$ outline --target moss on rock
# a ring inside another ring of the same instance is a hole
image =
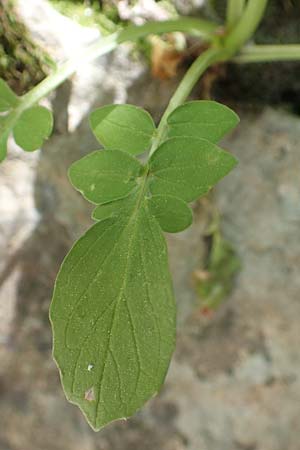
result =
[[[7,81],[13,90],[20,95],[42,80],[48,72],[51,64],[50,58],[46,55],[44,51],[34,44],[27,32],[25,26],[18,20],[14,8],[13,0],[0,0],[0,77]]]

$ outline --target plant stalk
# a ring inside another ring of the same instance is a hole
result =
[[[29,92],[22,97],[19,107],[21,112],[37,102],[47,95],[75,72],[80,67],[86,63],[115,49],[118,45],[127,41],[135,41],[149,34],[158,34],[177,31],[181,31],[199,35],[205,40],[209,40],[213,39],[218,26],[214,23],[198,19],[186,17],[173,20],[154,22],[149,22],[141,26],[135,26],[131,25],[125,29],[102,38],[82,51],[80,54],[66,62]]]
[[[114,33],[105,37],[83,50],[77,55],[64,63],[53,72],[30,91],[21,97],[20,105],[17,108],[22,111],[26,109],[39,101],[61,84],[75,72],[86,63],[113,50],[118,45],[118,33]]]
[[[201,54],[194,62],[187,71],[175,92],[171,98],[158,126],[157,133],[153,141],[149,155],[149,157],[153,154],[164,139],[167,131],[167,119],[171,112],[183,103],[187,98],[200,77],[205,71],[209,67],[213,64],[224,59],[224,50],[217,48],[210,48]]]
[[[204,71],[214,63],[223,61],[228,59],[237,52],[252,35],[255,31],[263,16],[268,0],[249,0],[242,16],[237,24],[233,29],[225,40],[223,47],[211,47],[199,56],[188,70],[171,99],[163,115],[158,127],[157,134],[153,141],[149,155],[151,157],[165,137],[167,132],[167,119],[172,111],[184,102]],[[238,3],[232,0],[230,5],[230,9]]]
[[[55,89],[81,67],[88,62],[113,50],[119,45],[127,41],[135,41],[149,34],[157,34],[180,31],[201,36],[203,40],[212,41],[216,40],[216,30],[220,27],[215,23],[199,19],[187,17],[183,17],[175,20],[149,22],[141,26],[137,26],[131,25],[122,30],[101,38],[80,52],[74,57],[63,64],[30,91],[21,97],[17,106],[6,116],[0,125],[0,135],[11,131],[23,111],[24,111],[37,103]]]
[[[256,30],[264,14],[268,1],[269,0],[248,0],[248,1],[241,18],[233,29],[229,34],[225,40],[225,45],[230,55],[234,55],[252,36]]]
[[[150,21],[141,26],[130,25],[123,29],[119,34],[118,44],[127,41],[134,41],[150,34],[157,34],[168,33],[177,31],[199,36],[206,41],[210,41],[213,39],[216,32],[220,26],[218,24],[209,21],[191,17],[181,17],[175,20],[159,21]]]
[[[228,0],[227,5],[226,15],[226,19],[227,29],[231,29],[234,27],[241,17],[243,13],[245,5],[245,0]]]
[[[233,62],[238,63],[253,63],[264,62],[287,61],[300,61],[300,44],[287,44],[285,45],[253,45],[243,48],[239,54],[233,59]]]

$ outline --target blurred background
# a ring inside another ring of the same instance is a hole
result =
[[[174,33],[161,37],[150,37],[121,47],[113,53],[85,65],[45,101],[55,115],[55,132],[41,151],[26,154],[10,141],[8,158],[0,165],[0,450],[300,450],[300,444],[300,272],[300,63],[290,63],[218,66],[209,70],[193,91],[193,98],[213,98],[235,109],[241,115],[241,125],[222,144],[238,157],[240,164],[211,194],[193,205],[195,220],[191,228],[177,235],[167,235],[178,310],[177,346],[165,384],[159,395],[128,421],[115,422],[97,434],[89,428],[78,409],[66,401],[59,380],[58,372],[51,356],[51,334],[48,312],[54,281],[61,261],[76,238],[91,224],[89,206],[71,187],[67,178],[67,168],[75,160],[98,147],[89,129],[87,117],[90,109],[112,102],[137,104],[149,110],[157,121],[185,70],[203,49],[203,44],[180,33]],[[206,17],[221,22],[225,8],[224,0],[136,0],[94,0],[0,0],[0,74],[18,94],[24,93],[54,70],[56,64],[77,54],[79,48],[131,22],[136,24],[175,17],[179,14]],[[300,43],[300,2],[296,0],[270,0],[265,18],[256,35],[256,43]]]

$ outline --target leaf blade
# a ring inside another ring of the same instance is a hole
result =
[[[26,151],[33,151],[41,148],[45,139],[49,137],[53,128],[53,117],[51,112],[46,108],[38,105],[25,110],[18,119],[13,129],[13,133],[16,143]]]
[[[97,430],[110,421],[131,415],[148,399],[156,393],[164,379],[174,347],[175,331],[175,308],[167,261],[166,245],[157,222],[143,206],[130,217],[123,220],[108,219],[97,223],[76,243],[63,264],[56,283],[50,314],[54,335],[54,355],[60,369],[64,388],[68,399],[78,405],[86,415],[90,424]],[[84,299],[84,308],[92,311],[92,316],[86,316],[79,299]],[[89,274],[88,280],[83,279],[85,273]],[[98,309],[96,319],[95,305]]]
[[[215,101],[195,100],[184,104],[175,109],[169,116],[167,122],[169,127],[168,134],[168,138],[184,136],[196,137],[206,139],[216,144],[226,134],[236,127],[239,122],[239,118],[236,113],[226,106]]]
[[[190,226],[193,220],[193,216],[191,208],[182,200],[178,198],[167,195],[154,195],[147,200],[148,206],[151,213],[156,219],[160,225],[163,231],[171,233],[176,233],[182,231]]]
[[[228,152],[221,149],[214,144],[204,139],[184,137],[170,138],[162,144],[151,157],[150,162],[150,170],[151,174],[150,189],[153,195],[158,194],[164,194],[178,197],[187,202],[190,202],[207,193],[213,185],[230,172],[237,163],[236,158]]]
[[[118,150],[108,151],[110,150],[96,150],[77,161],[72,164],[68,172],[69,178],[73,186],[89,201],[95,204],[100,204],[126,197],[137,185],[137,179],[144,168],[137,159],[125,152]]]
[[[95,136],[100,143],[107,149],[117,149],[125,151],[133,155],[143,153],[149,146],[155,130],[155,126],[152,118],[144,109],[131,105],[107,105],[92,112],[90,116],[90,125]]]
[[[115,200],[103,204],[97,205],[92,214],[92,219],[98,221],[113,217],[117,217],[122,214],[130,214],[135,203],[136,199],[136,193],[134,192],[128,196],[120,199]]]
[[[14,107],[17,106],[17,105],[19,101],[17,95],[15,94],[4,80],[0,78],[0,112],[5,112]]]

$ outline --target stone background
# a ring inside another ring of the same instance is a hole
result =
[[[90,223],[88,206],[67,182],[66,170],[70,163],[97,146],[88,128],[86,116],[90,108],[110,102],[127,102],[142,105],[158,118],[176,85],[177,79],[162,82],[151,78],[146,63],[132,59],[130,47],[126,46],[80,70],[51,100],[56,116],[56,132],[41,152],[26,154],[11,144],[9,157],[0,168],[0,450],[282,450],[300,450],[300,371],[299,330],[300,308],[299,298],[300,278],[300,176],[299,165],[300,119],[290,111],[297,111],[297,95],[293,96],[292,108],[275,107],[253,104],[240,101],[235,107],[241,115],[241,125],[223,144],[237,155],[240,163],[235,171],[217,186],[215,201],[221,213],[223,234],[231,241],[242,261],[242,268],[231,295],[212,317],[200,314],[193,273],[202,266],[206,248],[203,235],[210,215],[203,201],[194,205],[195,221],[191,228],[177,235],[168,236],[170,260],[179,312],[177,347],[165,385],[157,398],[153,399],[133,418],[125,422],[116,422],[97,434],[91,431],[75,406],[68,404],[64,397],[56,368],[51,357],[51,335],[48,312],[54,281],[60,262],[75,239]],[[55,52],[58,59],[70,56],[78,47],[97,37],[97,31],[82,28],[59,14],[44,0],[19,1],[20,14],[36,40]],[[222,81],[229,87],[238,78],[237,91],[245,82],[244,75],[235,73]],[[277,88],[297,93],[299,77],[294,73],[294,83]],[[234,103],[229,88],[222,96]],[[216,85],[218,96],[222,86],[221,82]],[[64,41],[68,29],[68,42]]]

